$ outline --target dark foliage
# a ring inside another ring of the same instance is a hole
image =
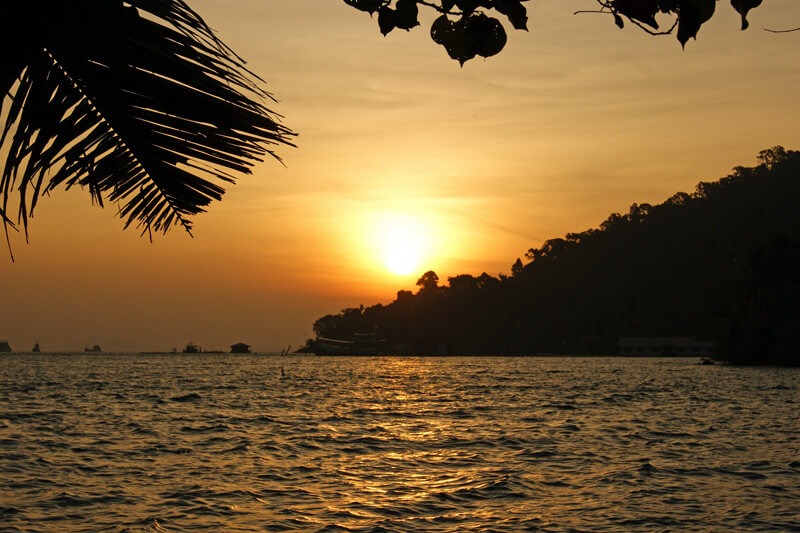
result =
[[[408,30],[419,25],[419,6],[427,7],[441,14],[431,25],[430,32],[433,41],[444,47],[450,57],[462,64],[476,56],[489,57],[501,52],[508,40],[502,19],[514,29],[527,31],[529,21],[523,0],[345,0],[347,4],[371,15],[378,12],[378,25],[382,34],[386,35],[397,28]],[[671,34],[677,27],[677,38],[683,47],[690,38],[695,38],[702,25],[714,15],[717,0],[595,0],[600,7],[596,12],[608,14],[619,28],[624,28],[626,20],[653,35]],[[742,31],[748,27],[747,15],[750,10],[760,5],[763,0],[731,0],[731,5],[742,17]],[[668,19],[670,24],[662,31],[656,16],[662,16]]]
[[[253,164],[273,154],[271,145],[288,143],[291,133],[263,103],[271,96],[258,87],[259,79],[247,70],[242,60],[218,40],[202,19],[181,0],[5,0],[0,5],[0,90],[9,104],[0,110],[6,118],[0,142],[3,158],[0,179],[0,212],[6,231],[20,222],[25,230],[40,197],[61,186],[87,188],[93,200],[102,205],[105,199],[117,203],[127,226],[135,222],[145,231],[165,231],[177,224],[191,230],[190,216],[203,211],[203,206],[222,197],[224,182],[233,182],[235,173],[248,173]],[[18,214],[9,214],[9,199],[15,192],[19,199]]]
[[[448,286],[439,286],[436,274],[428,271],[419,281],[419,293],[400,291],[392,304],[350,309],[318,319],[313,326],[316,334],[334,338],[349,338],[353,333],[375,331],[389,342],[415,351],[415,346],[446,345],[452,353],[502,354],[553,353],[615,353],[618,337],[669,337],[692,336],[727,343],[738,362],[754,356],[760,342],[767,351],[772,341],[789,330],[777,324],[775,332],[753,337],[750,327],[779,320],[797,320],[798,282],[797,246],[758,252],[768,258],[754,264],[750,258],[757,248],[778,238],[800,240],[800,153],[778,147],[760,152],[761,164],[753,168],[737,167],[730,175],[715,182],[700,182],[693,194],[677,193],[659,205],[633,204],[627,214],[613,213],[597,228],[552,239],[526,253],[527,263],[517,260],[512,267],[512,276],[462,275],[448,278]],[[749,344],[737,342],[747,336]],[[797,350],[791,356],[798,362]]]
[[[800,329],[800,241],[789,241],[785,238],[781,238],[759,247],[751,257],[745,278],[735,296],[731,311],[730,327],[723,339],[723,354],[726,359],[737,364],[761,364],[800,365],[800,351],[797,346],[797,333]]]

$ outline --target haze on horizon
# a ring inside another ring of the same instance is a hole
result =
[[[411,289],[423,271],[434,269],[442,280],[459,273],[508,272],[513,261],[548,238],[598,225],[611,211],[626,211],[631,202],[659,203],[678,190],[690,192],[698,181],[718,179],[737,165],[752,165],[759,150],[778,144],[797,149],[800,74],[794,56],[800,33],[773,35],[760,29],[800,26],[800,2],[773,0],[750,13],[751,29],[740,33],[738,15],[721,1],[716,15],[682,51],[673,36],[651,37],[630,26],[621,31],[602,15],[571,15],[576,9],[593,8],[592,0],[528,3],[531,32],[510,32],[506,50],[489,60],[472,60],[461,68],[430,40],[426,26],[381,37],[374,20],[339,1],[193,0],[189,3],[267,84],[287,125],[299,133],[297,149],[281,149],[287,168],[266,160],[195,220],[195,239],[176,229],[151,243],[134,230],[124,231],[112,207],[94,209],[86,192],[76,190],[44,198],[30,227],[30,245],[19,234],[11,237],[17,262],[0,260],[4,291],[0,336],[21,351],[40,341],[43,350],[77,350],[95,342],[107,350],[167,350],[190,341],[222,350],[240,340],[266,352],[305,341],[316,317],[348,307],[391,301],[399,289]]]

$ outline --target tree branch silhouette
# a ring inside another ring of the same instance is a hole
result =
[[[502,18],[514,29],[528,31],[527,8],[522,4],[528,0],[388,0],[344,0],[346,4],[372,15],[378,12],[378,25],[382,34],[386,35],[395,29],[409,30],[419,25],[419,5],[442,13],[432,24],[430,31],[432,40],[444,47],[450,57],[462,64],[476,56],[489,57],[499,53],[505,46],[507,37]],[[683,47],[690,38],[696,38],[701,27],[715,14],[716,0],[593,0],[600,6],[600,10],[579,10],[574,13],[609,13],[619,28],[624,28],[626,20],[651,35],[664,35],[677,33],[677,39]],[[747,15],[751,9],[759,6],[763,0],[731,0],[731,6],[741,15],[741,30],[748,28]],[[661,31],[656,15],[667,15],[674,19],[669,29]]]
[[[800,27],[796,28],[795,28],[784,30],[774,30],[766,28],[762,28],[767,32],[780,34],[781,33],[788,33],[798,31],[800,31]]]

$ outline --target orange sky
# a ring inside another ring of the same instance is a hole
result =
[[[112,208],[96,209],[84,191],[59,192],[41,202],[31,226],[31,244],[14,237],[15,262],[0,260],[4,291],[0,320],[0,337],[21,351],[39,340],[44,350],[76,350],[97,342],[108,350],[166,350],[191,340],[211,350],[244,340],[263,352],[301,343],[311,333],[312,320],[345,307],[391,301],[398,289],[411,289],[421,273],[432,268],[443,278],[461,273],[508,272],[514,260],[546,239],[597,225],[612,211],[625,211],[632,202],[660,202],[678,190],[691,191],[697,181],[723,177],[734,165],[753,164],[758,150],[778,144],[799,148],[800,74],[796,59],[800,33],[773,35],[760,29],[800,25],[800,1],[771,0],[750,13],[751,30],[738,32],[739,18],[726,1],[718,3],[717,14],[683,52],[674,36],[652,38],[633,28],[619,31],[608,18],[591,14],[572,16],[574,10],[594,7],[591,0],[528,2],[531,32],[510,32],[507,48],[495,58],[471,60],[462,69],[431,41],[426,27],[382,37],[374,20],[336,0],[190,0],[191,4],[269,85],[286,124],[299,133],[297,149],[282,149],[287,168],[267,160],[195,221],[195,239],[177,230],[150,243],[134,230],[124,231]],[[422,254],[415,270],[405,276],[391,273],[384,260],[391,238],[388,219],[411,223],[425,248],[394,255]]]

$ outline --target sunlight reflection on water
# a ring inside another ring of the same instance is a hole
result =
[[[431,531],[436,532],[797,530],[800,526],[800,423],[797,416],[800,370],[754,369],[697,366],[689,359],[520,358],[336,358],[198,355],[190,356],[106,355],[10,355],[0,357],[0,531]]]

